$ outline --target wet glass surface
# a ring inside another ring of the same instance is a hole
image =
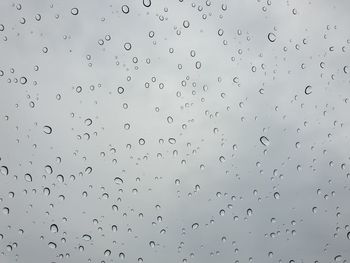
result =
[[[184,263],[237,262],[348,262],[350,258],[350,154],[349,149],[350,97],[350,2],[344,0],[296,1],[258,0],[236,1],[152,0],[118,1],[82,0],[78,1],[32,0],[17,2],[2,0],[0,4],[0,263],[69,262],[180,262]]]

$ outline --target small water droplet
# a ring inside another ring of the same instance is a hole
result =
[[[57,247],[56,243],[52,242],[49,242],[48,244],[49,248],[54,249]]]
[[[270,142],[268,138],[264,136],[261,136],[260,139],[261,144],[263,144],[265,146],[269,146],[270,144]]]
[[[306,85],[304,92],[306,95],[310,95],[312,92],[312,86],[308,85],[307,87]]]
[[[28,182],[32,182],[32,176],[28,173],[27,172],[24,176],[24,179]]]
[[[89,235],[85,234],[82,236],[82,239],[86,241],[89,241],[93,238]]]
[[[115,177],[114,180],[114,182],[118,185],[119,185],[123,184],[123,180],[119,177]]]
[[[146,144],[145,143],[145,140],[142,138],[139,139],[139,144],[142,145]]]
[[[271,42],[275,42],[276,40],[276,35],[275,34],[271,32],[271,33],[268,34],[268,40]]]
[[[46,125],[46,126],[43,127],[43,132],[47,134],[51,134],[52,132],[52,128],[51,127]]]
[[[53,233],[57,233],[58,231],[58,226],[55,224],[51,224],[50,229],[51,232]]]
[[[8,176],[9,171],[7,167],[8,166],[1,166],[0,168],[0,172],[1,174],[6,176],[7,174]]]
[[[128,14],[129,12],[129,6],[125,5],[123,5],[121,9],[123,10],[121,11],[125,14]]]
[[[151,0],[143,0],[143,5],[146,7],[150,7],[151,5]]]
[[[71,14],[74,15],[78,15],[79,11],[78,8],[72,8],[71,10]]]

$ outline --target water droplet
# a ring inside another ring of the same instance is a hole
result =
[[[10,209],[8,207],[4,207],[2,210],[3,214],[8,215],[10,213]]]
[[[219,159],[219,161],[222,163],[226,161],[224,160],[226,160],[224,156],[220,156]]]
[[[125,5],[123,5],[121,9],[123,10],[121,11],[125,14],[128,14],[129,12],[129,6]]]
[[[24,179],[28,182],[32,182],[32,176],[28,173],[27,172],[24,176]]]
[[[128,42],[124,44],[124,46],[125,50],[130,51],[132,47],[131,43]]]
[[[27,83],[27,78],[25,77],[21,77],[20,79],[20,83],[23,85]]]
[[[279,199],[280,197],[280,196],[279,192],[275,192],[274,195],[274,196],[275,199]]]
[[[50,229],[51,232],[53,233],[57,233],[58,231],[58,226],[55,224],[51,224]]]
[[[150,7],[151,5],[151,0],[143,0],[143,5],[146,7]]]
[[[169,124],[173,123],[173,118],[170,116],[167,117],[167,121]]]
[[[194,230],[198,228],[199,226],[199,224],[198,223],[194,223],[193,225],[192,223],[192,229]]]
[[[250,216],[251,216],[253,212],[252,209],[248,208],[250,209],[247,209],[247,215]]]
[[[0,172],[1,174],[6,176],[7,174],[8,176],[9,171],[7,167],[5,166],[1,166],[0,168]]]
[[[145,140],[142,138],[139,139],[139,144],[142,145],[146,144],[145,143]]]
[[[306,85],[304,92],[306,95],[310,95],[312,92],[312,86],[308,85],[307,87]]]
[[[119,252],[119,258],[123,260],[124,258],[125,260],[125,255],[122,251],[120,254]]]
[[[271,32],[271,33],[268,34],[268,40],[271,42],[275,42],[276,40],[276,35],[275,34]]]
[[[176,139],[174,138],[169,138],[168,141],[170,144],[175,144],[176,143]]]
[[[79,11],[78,8],[72,8],[71,10],[71,14],[74,15],[78,15]]]
[[[114,182],[118,185],[119,185],[123,184],[123,180],[119,177],[115,177],[114,180]]]
[[[52,242],[49,242],[48,244],[49,248],[54,249],[57,247],[56,243]]]
[[[93,238],[89,235],[85,234],[82,236],[82,239],[86,241],[89,241]]]
[[[260,139],[261,144],[263,144],[265,146],[269,146],[270,144],[270,142],[268,138],[264,136],[261,136]]]
[[[111,250],[107,249],[106,251],[105,249],[104,256],[106,256],[107,257],[111,255]]]
[[[340,255],[338,255],[334,257],[334,261],[337,262],[341,262],[342,260],[342,256]]]
[[[92,124],[92,120],[89,118],[87,118],[87,120],[86,118],[84,122],[86,126],[90,126]]]
[[[188,20],[184,20],[183,23],[184,28],[188,28],[190,25],[190,24]]]
[[[43,132],[47,134],[51,134],[52,132],[52,128],[49,126],[44,126],[43,128]]]

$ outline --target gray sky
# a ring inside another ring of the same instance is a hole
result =
[[[187,1],[152,1],[149,7],[141,1],[54,1],[34,0],[18,2],[2,0],[0,7],[0,263],[25,262],[205,262],[345,262],[350,259],[349,158],[349,116],[350,46],[348,1]]]

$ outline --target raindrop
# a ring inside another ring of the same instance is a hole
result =
[[[176,143],[176,139],[174,138],[169,138],[168,141],[170,144],[175,144]]]
[[[146,144],[145,143],[145,140],[142,138],[139,139],[139,144],[142,145]]]
[[[56,243],[52,242],[49,242],[48,244],[49,248],[54,249],[57,247]]]
[[[120,94],[124,93],[124,88],[122,87],[118,87],[117,92]]]
[[[9,172],[7,167],[5,166],[1,166],[0,169],[0,173],[3,175],[8,175]]]
[[[58,228],[56,224],[51,224],[50,229],[51,232],[53,233],[57,233],[58,232]]]
[[[32,182],[32,176],[28,173],[27,172],[24,176],[24,179],[28,182]]]
[[[271,42],[275,42],[276,40],[276,35],[275,34],[271,32],[271,33],[268,34],[268,40]]]
[[[184,28],[188,28],[190,25],[190,24],[188,20],[184,20],[183,23]]]
[[[129,12],[129,6],[125,5],[123,5],[121,9],[123,10],[121,11],[125,14],[128,14]]]
[[[306,85],[304,92],[306,95],[310,95],[312,92],[312,86],[308,85],[307,87]]]
[[[87,118],[84,122],[86,126],[90,126],[92,124],[92,120],[89,118]]]
[[[269,146],[270,144],[270,142],[268,138],[264,136],[261,136],[260,139],[261,144],[263,144],[265,146]]]
[[[127,42],[124,44],[125,51],[126,49],[127,51],[131,50],[132,46],[131,43]]]
[[[150,7],[151,5],[151,0],[143,0],[143,5],[146,7]]]
[[[89,241],[93,238],[89,235],[85,234],[82,236],[82,239],[86,241]]]
[[[2,210],[3,214],[8,215],[10,213],[10,209],[8,207],[4,207]]]
[[[47,134],[51,134],[52,132],[52,128],[51,127],[46,125],[46,126],[43,127],[43,132]]]
[[[224,156],[220,156],[219,159],[219,161],[222,163],[226,161],[224,160],[226,160]]]
[[[20,79],[20,83],[23,85],[27,83],[27,78],[25,77],[21,77]]]
[[[114,180],[114,182],[118,185],[119,185],[123,184],[123,180],[119,177],[115,177]]]
[[[74,15],[78,15],[79,11],[78,8],[72,8],[71,10],[71,14]]]
[[[253,212],[252,209],[248,208],[250,209],[247,209],[247,215],[250,216],[251,216]]]
[[[106,251],[105,249],[104,256],[106,256],[107,257],[111,255],[111,250],[107,249]]]
[[[198,228],[199,226],[199,224],[198,223],[194,223],[193,225],[192,223],[192,229],[194,230]]]

